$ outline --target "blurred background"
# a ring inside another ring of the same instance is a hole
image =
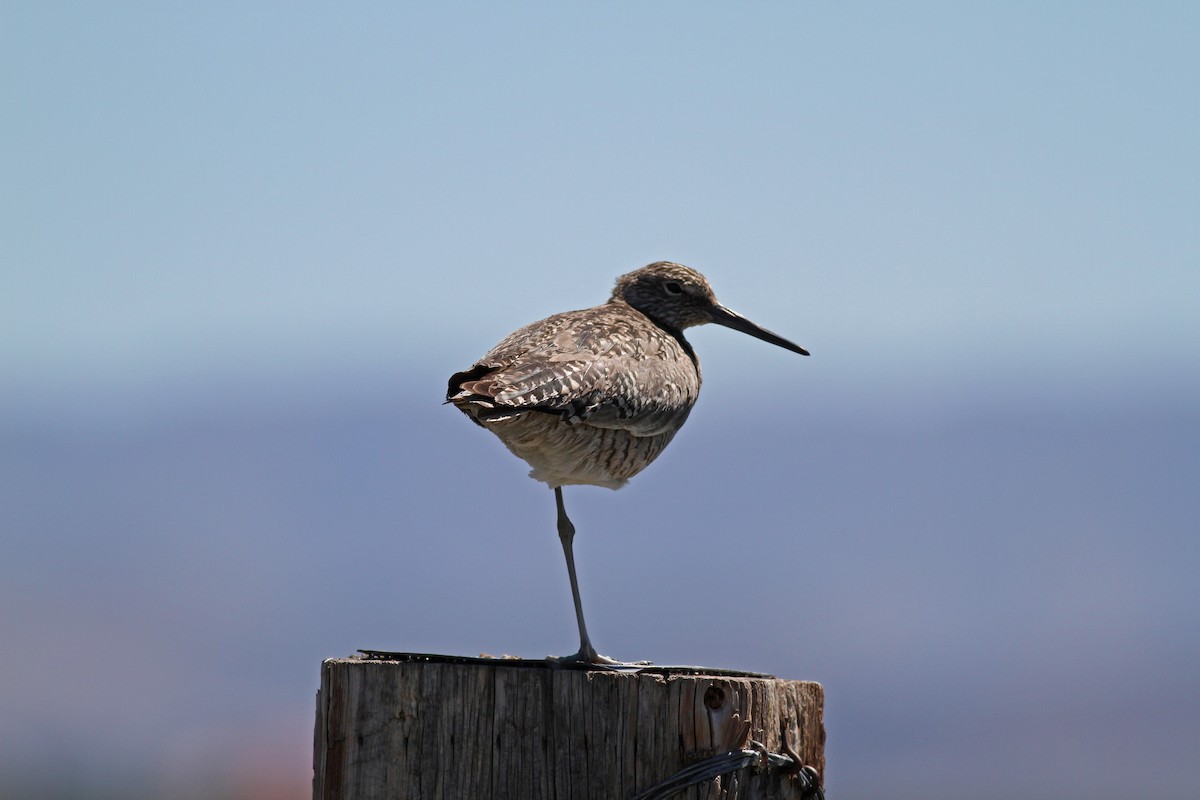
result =
[[[704,271],[724,303],[813,351],[808,360],[716,326],[688,332],[705,366],[706,387],[691,420],[660,460],[623,490],[568,489],[588,624],[600,650],[616,657],[756,670],[825,684],[831,798],[1195,798],[1200,791],[1200,104],[1200,7],[1193,3],[537,4],[15,3],[0,13],[0,536],[0,797],[288,799],[307,795],[320,660],[365,648],[538,657],[577,646],[551,493],[494,439],[442,402],[446,380],[522,323],[604,301],[616,276],[659,258]]]

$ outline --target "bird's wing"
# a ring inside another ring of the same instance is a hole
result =
[[[699,388],[699,375],[690,355],[674,337],[652,325],[634,310],[616,306],[604,306],[556,315],[516,331],[487,353],[472,369],[451,377],[448,399],[459,405],[474,404],[481,419],[502,419],[527,410],[558,414],[569,422],[625,429],[638,436],[656,435],[671,427],[693,404]]]

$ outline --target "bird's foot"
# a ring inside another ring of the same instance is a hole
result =
[[[646,661],[624,662],[600,654],[592,648],[582,648],[575,653],[567,656],[548,656],[547,660],[563,666],[579,668],[617,669],[649,666],[653,662]]]

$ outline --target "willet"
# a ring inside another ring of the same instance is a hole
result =
[[[806,356],[809,352],[719,304],[707,280],[694,269],[670,262],[657,262],[619,277],[608,303],[593,308],[556,314],[513,332],[471,367],[450,377],[446,400],[499,437],[511,452],[531,465],[530,477],[548,484],[555,492],[558,532],[566,560],[580,639],[579,651],[563,660],[600,664],[619,663],[598,654],[590,640],[584,620],[573,555],[574,527],[564,510],[562,486],[592,485],[618,489],[658,457],[686,420],[698,396],[701,383],[700,363],[682,330],[709,322],[722,325]]]

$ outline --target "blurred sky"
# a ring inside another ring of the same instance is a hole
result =
[[[500,445],[440,404],[445,380],[521,323],[604,300],[616,275],[661,258],[700,268],[726,304],[813,351],[805,360],[723,329],[694,332],[707,383],[697,412],[662,460],[621,493],[570,491],[591,633],[614,656],[748,668],[822,681],[829,691],[830,785],[846,797],[1115,797],[1134,789],[1163,798],[1196,796],[1200,614],[1197,481],[1200,476],[1200,111],[1200,7],[1192,3],[510,4],[28,3],[0,9],[0,286],[0,579],[0,789],[62,782],[66,796],[187,796],[199,786],[241,797],[304,792],[319,659],[364,647],[535,655],[572,649],[572,622],[549,496]],[[795,632],[767,624],[783,608],[795,612]]]

